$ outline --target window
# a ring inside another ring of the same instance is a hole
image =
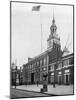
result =
[[[43,70],[44,72],[46,69],[46,67],[44,67]]]
[[[36,67],[36,61],[34,64],[34,67]]]
[[[42,60],[40,60],[40,65],[42,65]]]
[[[51,65],[50,68],[51,71],[54,71],[54,65]]]
[[[44,63],[44,59],[42,57],[42,66]]]
[[[63,72],[58,72],[59,75],[63,74],[61,73]]]
[[[33,63],[32,65],[32,71],[33,69]]]
[[[54,73],[51,73],[51,75],[54,75]]]
[[[54,33],[54,29],[53,27],[53,31]]]
[[[39,66],[39,61],[37,61],[37,66]]]
[[[44,66],[46,63],[46,58],[44,58]]]
[[[69,71],[70,70],[65,70],[65,73],[68,73]]]
[[[30,70],[31,68],[31,63],[30,65]]]
[[[42,71],[42,68],[40,68],[40,71]]]
[[[74,64],[74,60],[73,57],[69,59],[69,65],[70,65]]]
[[[29,65],[28,64],[27,69],[29,69]]]
[[[58,66],[58,68],[62,68],[62,63],[59,63]]]
[[[68,64],[68,60],[64,60],[63,62],[63,66],[67,66]]]

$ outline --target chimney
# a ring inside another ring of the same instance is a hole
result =
[[[32,59],[33,58],[28,57],[28,61],[29,63]]]

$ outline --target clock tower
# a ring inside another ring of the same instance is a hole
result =
[[[54,16],[53,17],[52,24],[50,28],[50,34],[48,39],[47,40],[47,49],[52,49],[54,45],[54,43],[58,45],[60,45],[60,39],[57,34],[56,32],[57,30],[57,25],[56,27]]]

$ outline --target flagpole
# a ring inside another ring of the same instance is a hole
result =
[[[42,46],[43,48],[42,41],[43,43],[42,38],[43,37],[42,30],[42,25],[41,16],[41,12],[40,15],[40,23],[41,35],[41,54],[43,50]]]
[[[41,34],[41,54],[43,50],[42,45],[43,47],[42,42],[42,38],[43,36],[42,31],[42,27],[41,16],[41,12],[40,15],[40,22]]]
[[[40,19],[40,26],[41,38],[41,54],[42,52],[42,26],[41,17],[41,13],[39,13]],[[40,7],[41,7],[39,4],[38,6],[34,6],[32,7],[32,11],[40,11]]]

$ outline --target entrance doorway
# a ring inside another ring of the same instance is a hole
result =
[[[62,81],[62,76],[60,74],[58,77],[58,84],[61,85]]]
[[[67,85],[71,84],[70,83],[70,70],[68,68],[66,71],[65,69],[64,79],[64,83]]]
[[[31,83],[34,84],[34,73],[31,73]]]
[[[50,83],[53,84],[54,82],[54,76],[53,74],[50,78]]]
[[[69,83],[69,75],[66,75],[66,85],[70,84]]]

